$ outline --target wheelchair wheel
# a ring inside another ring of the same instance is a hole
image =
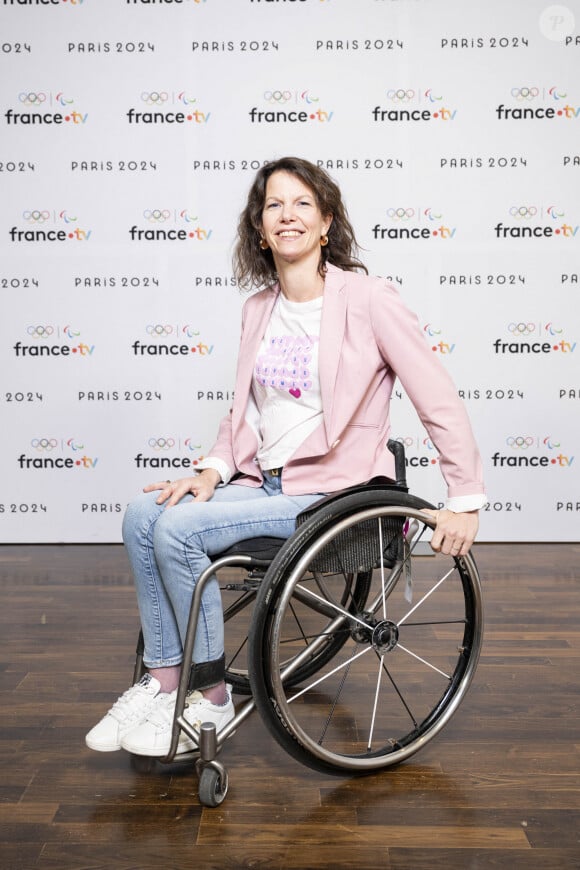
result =
[[[256,704],[271,734],[296,760],[326,773],[369,773],[401,762],[417,752],[446,725],[466,693],[475,671],[482,640],[483,622],[480,582],[472,555],[459,559],[423,550],[435,522],[420,510],[430,504],[403,493],[383,489],[347,496],[314,513],[286,543],[271,566],[259,592],[250,633],[250,678]],[[369,575],[365,602],[357,601],[356,612],[337,603],[332,587],[344,584],[344,572],[354,570]],[[319,657],[317,672],[294,677],[329,644],[328,638],[341,636],[337,660]],[[321,595],[321,587],[331,591]]]
[[[232,685],[235,692],[245,695],[251,694],[251,689],[248,668],[248,630],[251,623],[253,608],[259,586],[235,593],[223,586],[221,588],[224,605],[224,615],[226,639],[226,681]],[[334,579],[332,590],[325,582],[325,578],[318,574],[314,580],[319,596],[318,600],[308,599],[308,610],[317,609],[320,617],[330,622],[335,616],[334,606],[339,606],[354,614],[363,607],[368,595],[373,572],[361,572],[348,572]],[[348,627],[328,634],[310,657],[299,666],[290,676],[288,685],[293,685],[315,673],[336,655],[349,636]],[[299,588],[291,605],[295,616],[295,630],[300,632],[299,606],[303,598]],[[308,638],[304,634],[302,644],[308,645]]]

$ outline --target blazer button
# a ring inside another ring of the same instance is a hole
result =
[[[332,449],[336,447],[337,447],[340,442],[341,439],[337,439],[331,446],[331,450]]]

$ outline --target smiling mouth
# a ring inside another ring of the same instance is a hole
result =
[[[287,230],[285,231],[281,231],[276,235],[280,238],[289,239],[293,239],[300,238],[303,232],[296,230]]]

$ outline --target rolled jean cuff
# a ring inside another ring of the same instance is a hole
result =
[[[225,653],[219,659],[200,663],[192,663],[189,681],[189,691],[202,690],[211,688],[223,682],[225,678]]]

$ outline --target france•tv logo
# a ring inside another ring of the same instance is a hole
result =
[[[387,100],[391,103],[391,108],[385,108],[379,105],[373,108],[371,113],[374,122],[429,122],[433,121],[446,123],[454,121],[457,116],[457,109],[451,107],[445,103],[443,96],[434,89],[392,88],[386,91]]]
[[[165,469],[183,469],[194,468],[205,458],[200,452],[202,446],[195,438],[188,436],[184,438],[167,435],[153,436],[147,439],[147,447],[155,455],[146,455],[140,451],[134,458],[136,468]]]
[[[497,119],[501,121],[511,120],[515,121],[530,120],[552,120],[561,119],[570,121],[577,120],[580,116],[580,107],[570,104],[567,93],[561,88],[554,86],[549,88],[533,86],[518,86],[511,89],[510,95],[516,106],[507,106],[502,103],[496,107]],[[537,105],[541,101],[545,105]]]
[[[185,90],[171,91],[150,90],[141,92],[140,97],[141,102],[147,109],[139,111],[131,107],[126,113],[129,124],[189,124],[197,126],[208,124],[212,113],[197,106],[197,97]]]
[[[511,224],[505,224],[500,220],[494,228],[495,237],[500,240],[513,239],[560,239],[571,241],[577,238],[579,226],[573,224],[567,220],[564,210],[558,206],[552,205],[546,207],[528,203],[521,203],[510,206],[508,212]]]
[[[456,344],[442,339],[442,330],[428,323],[423,327],[423,329],[431,344],[431,349],[434,353],[438,353],[441,355],[447,356],[453,353],[456,347]]]
[[[269,107],[263,110],[254,106],[248,112],[251,124],[294,123],[304,123],[325,124],[331,122],[334,112],[322,107],[320,103],[320,98],[308,89],[302,90],[280,89],[269,89],[263,92],[262,101]]]
[[[88,456],[85,451],[85,445],[83,441],[75,438],[60,439],[52,436],[41,436],[32,438],[30,445],[34,451],[35,455],[20,454],[16,462],[21,470],[94,470],[99,461],[98,457]]]
[[[33,242],[89,242],[93,231],[80,226],[78,216],[67,209],[55,211],[48,209],[25,209],[22,213],[22,220],[29,225],[29,229],[22,229],[17,226],[13,226],[8,230],[9,239],[12,243]]]
[[[437,209],[430,207],[397,206],[388,208],[386,214],[390,224],[385,226],[378,223],[372,228],[373,238],[377,240],[403,240],[407,239],[420,240],[433,240],[448,241],[454,239],[457,228],[444,221],[442,213]]]
[[[62,357],[91,358],[95,350],[95,345],[88,344],[85,340],[76,341],[81,337],[80,331],[68,324],[63,327],[46,324],[35,323],[28,326],[26,330],[28,341],[32,340],[32,344],[24,343],[19,340],[14,344],[13,349],[17,358]]]
[[[570,468],[576,457],[565,454],[561,451],[561,444],[559,440],[552,436],[521,435],[509,435],[504,442],[511,452],[506,455],[497,451],[491,457],[493,468],[556,468],[565,469]]]
[[[71,127],[80,127],[86,124],[89,114],[81,111],[75,103],[75,99],[67,92],[60,91],[56,93],[40,91],[22,91],[18,94],[17,101],[24,111],[15,111],[10,107],[3,113],[7,126],[24,126],[57,125],[67,124]]]
[[[146,208],[141,215],[150,226],[149,228],[140,228],[135,224],[129,228],[130,241],[183,241],[206,242],[210,240],[213,230],[201,224],[196,213],[190,209]]]

